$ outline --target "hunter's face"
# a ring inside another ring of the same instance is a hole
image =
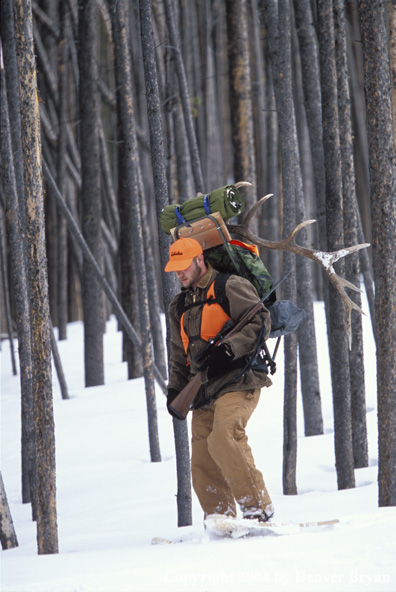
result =
[[[187,269],[180,271],[175,272],[179,281],[183,288],[195,287],[206,272],[206,267],[202,255],[195,258]]]

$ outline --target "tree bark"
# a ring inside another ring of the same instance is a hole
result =
[[[280,133],[280,142],[283,206],[283,233],[286,237],[296,225],[296,204],[295,200],[296,182],[301,182],[301,178],[297,180],[296,173],[298,169],[298,151],[296,133],[296,126],[292,90],[291,62],[290,11],[289,0],[280,0],[280,2],[261,2],[267,31]],[[283,445],[283,490],[286,495],[297,495],[296,473],[297,453],[297,339],[296,334],[290,334],[284,338],[285,367],[284,406],[283,426],[284,430]],[[290,253],[284,253],[284,265],[287,270],[292,269],[293,273],[285,283],[284,294],[285,299],[296,301],[296,279],[295,274],[296,266],[295,257]]]
[[[1,67],[1,94],[0,103],[1,113],[0,118],[2,139],[0,143],[2,180],[6,199],[6,212],[7,232],[10,244],[11,268],[11,275],[14,292],[15,312],[18,339],[21,395],[21,466],[22,488],[22,503],[28,503],[32,502],[32,490],[34,486],[34,448],[32,378],[31,344],[29,303],[26,262],[26,239],[23,221],[25,217],[24,212],[22,217],[14,166],[14,155],[18,155],[21,151],[13,149],[11,134],[6,86],[5,70]],[[15,40],[12,26],[12,35],[7,44],[9,51],[15,50]],[[4,61],[10,68],[15,67],[14,73],[17,80],[16,60],[8,59]],[[18,142],[21,149],[21,135]],[[13,137],[17,141],[18,135]],[[13,18],[9,24],[13,24]],[[22,178],[22,190],[24,185]]]
[[[389,31],[389,54],[390,62],[391,84],[391,99],[392,109],[393,131],[393,141],[396,146],[396,4],[389,2],[388,5]]]
[[[304,420],[304,432],[306,436],[310,436],[323,434],[323,421],[321,403],[314,310],[314,297],[313,274],[316,270],[309,260],[304,257],[297,257],[296,263],[297,281],[297,303],[307,314],[297,333],[301,391],[302,396]],[[301,59],[296,32],[292,36],[292,65],[294,69],[294,104],[296,124],[296,147],[299,156],[296,160],[296,180],[295,184],[296,206],[296,224],[300,223],[307,219],[306,211],[313,209],[313,184],[309,136],[302,90]],[[308,231],[304,228],[299,234],[299,243],[308,246]]]
[[[127,179],[131,198],[130,207],[130,214],[132,222],[132,234],[137,278],[140,286],[138,292],[140,315],[140,323],[143,352],[145,385],[148,421],[150,452],[152,462],[157,462],[161,460],[158,432],[157,415],[154,384],[153,363],[147,288],[143,244],[142,219],[138,188],[138,164],[136,135],[134,121],[134,110],[132,102],[132,85],[127,30],[127,19],[124,1],[110,0],[110,9],[114,34],[116,63],[117,99],[120,103],[120,111],[125,143]]]
[[[318,0],[318,26],[322,103],[323,135],[325,159],[326,187],[326,216],[327,246],[329,251],[339,250],[344,246],[343,229],[342,176],[338,116],[337,93],[337,78],[335,58],[335,46],[333,12],[333,3],[323,0]],[[333,399],[335,449],[338,489],[351,488],[355,486],[352,437],[351,399],[349,369],[349,355],[346,314],[343,305],[334,289],[330,285],[329,298],[329,314],[328,323]]]
[[[364,80],[367,109],[367,125],[369,145],[370,184],[371,198],[373,263],[375,287],[377,365],[377,375],[379,466],[378,478],[380,506],[396,506],[396,407],[395,403],[396,383],[396,290],[396,251],[395,247],[396,225],[396,186],[395,147],[392,124],[388,44],[383,3],[377,0],[359,0],[358,5],[363,46],[364,69]]]
[[[342,171],[344,226],[344,244],[348,246],[359,243],[357,204],[352,136],[352,128],[351,109],[349,89],[349,75],[347,63],[346,33],[344,9],[344,3],[340,0],[334,0],[335,36],[335,44],[338,85],[338,104]],[[349,353],[349,361],[351,400],[353,451],[355,468],[368,467],[368,451],[366,421],[365,379],[362,319],[360,313],[353,312],[352,317],[352,341]],[[359,254],[354,253],[346,258],[345,263],[346,279],[360,288],[360,277]],[[350,298],[361,308],[361,301],[360,292],[351,292]]]
[[[169,201],[167,185],[164,147],[157,73],[153,38],[151,0],[140,0],[139,5],[140,13],[141,33],[145,78],[148,119],[149,124],[151,155],[157,213],[157,223],[161,268],[161,275],[163,290],[163,302],[166,315],[168,360],[170,357],[170,328],[168,311],[169,305],[176,292],[176,280],[174,275],[163,271],[168,258],[170,239],[162,230],[159,223],[160,214],[164,206],[168,205]],[[184,526],[192,524],[191,472],[187,423],[173,418],[173,424],[176,453],[177,483],[178,489],[177,494],[178,526]]]
[[[59,2],[60,35],[58,45],[58,123],[57,179],[59,188],[62,195],[67,195],[66,153],[67,151],[67,130],[66,126],[67,118],[68,65],[68,53],[67,32],[68,20],[66,2]],[[57,321],[60,341],[66,339],[66,330],[68,319],[68,297],[67,299],[68,269],[67,228],[65,219],[59,211],[57,224],[58,232],[57,236],[58,244],[58,288],[57,293],[58,299],[57,314]]]
[[[251,82],[246,0],[225,0],[226,14],[230,87],[229,96],[230,100],[234,171],[234,181],[249,181],[253,185],[244,196],[248,207],[252,206],[257,200],[256,160],[254,146],[253,111],[252,105]],[[252,232],[257,233],[258,225],[256,220],[252,220],[251,225]]]
[[[79,40],[78,53],[80,78],[79,93],[81,169],[82,184],[81,189],[82,217],[82,228],[84,237],[97,262],[102,266],[101,205],[99,157],[98,112],[99,107],[98,96],[98,84],[96,46],[96,0],[79,0]],[[82,288],[84,323],[84,341],[85,383],[86,387],[104,384],[103,346],[103,331],[104,323],[102,294],[93,270],[84,260],[82,279]]]
[[[35,57],[32,34],[32,18],[30,2],[26,0],[17,0],[14,4],[14,12],[21,112],[22,142],[24,161],[24,176],[26,212],[26,231],[28,250],[28,268],[30,288],[30,321],[31,327],[33,388],[33,405],[35,438],[37,488],[34,495],[37,512],[37,538],[39,554],[58,553],[58,543],[56,499],[55,450],[54,422],[52,400],[52,380],[49,306],[45,244],[40,134]]]
[[[3,550],[14,548],[18,546],[18,542],[9,506],[1,472],[0,470],[0,539]]]

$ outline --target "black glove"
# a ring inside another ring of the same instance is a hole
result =
[[[173,388],[169,388],[167,392],[167,409],[170,414],[174,417],[180,419],[173,411],[170,407],[170,406],[173,401],[177,396],[180,392],[178,390]]]
[[[240,360],[234,360],[234,355],[230,349],[224,344],[220,344],[222,345],[210,347],[209,354],[203,363],[200,369],[203,370],[207,369],[207,377],[210,379],[223,375],[241,366]]]

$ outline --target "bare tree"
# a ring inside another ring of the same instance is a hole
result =
[[[344,244],[357,244],[359,231],[353,147],[352,132],[352,122],[349,87],[349,74],[347,62],[346,31],[344,4],[341,0],[334,0],[335,47],[338,82],[338,104],[343,193],[343,215]],[[360,314],[354,314],[351,320],[352,326],[352,339],[349,354],[349,363],[351,398],[352,428],[354,467],[359,468],[368,466],[368,453],[366,419],[365,378],[363,352],[363,338],[362,319]],[[359,253],[354,253],[345,260],[345,272],[347,279],[355,285],[360,287],[360,276]],[[350,296],[361,308],[361,297],[359,292],[355,292]]]
[[[251,74],[249,52],[248,27],[247,18],[248,17],[246,0],[225,0],[226,14],[229,69],[229,93],[230,99],[234,179],[238,181],[247,180],[253,185],[246,197],[247,204],[251,207],[256,200],[257,185],[256,174],[256,158],[254,146],[253,114],[251,84]]]
[[[101,265],[102,258],[100,172],[98,118],[98,81],[96,51],[96,0],[79,0],[79,39],[78,52],[80,79],[79,92],[80,126],[81,172],[82,183],[81,190],[82,212],[82,227],[84,236],[97,262]],[[85,382],[86,386],[104,385],[103,346],[103,298],[96,279],[91,267],[84,263],[82,278],[82,288],[84,319],[84,338]]]
[[[1,472],[0,470],[0,539],[3,550],[14,548],[18,546],[18,542],[8,502]]]
[[[26,0],[17,0],[14,4],[15,31],[18,65],[21,114],[22,144],[24,160],[24,175],[26,215],[26,231],[28,250],[28,267],[30,294],[30,315],[32,352],[33,400],[34,422],[35,427],[36,475],[37,481],[34,495],[37,512],[37,538],[39,554],[58,553],[58,545],[56,498],[55,449],[54,422],[52,400],[52,379],[49,305],[45,245],[43,195],[41,163],[40,124],[39,126],[36,68],[32,34],[32,16],[30,2]]]
[[[60,27],[60,33],[58,43],[58,119],[59,123],[58,136],[57,167],[57,179],[59,188],[62,195],[66,195],[66,189],[68,185],[68,179],[66,171],[67,166],[66,162],[67,144],[67,105],[68,75],[69,67],[68,58],[69,48],[67,40],[67,28],[69,25],[68,10],[65,1],[58,4]],[[57,292],[58,298],[58,307],[57,305],[59,338],[61,340],[66,339],[66,329],[68,318],[67,294],[68,284],[68,264],[67,231],[66,222],[60,212],[58,212],[57,228],[58,252],[57,270],[58,288]]]
[[[363,47],[364,67],[364,80],[367,108],[367,127],[369,143],[370,184],[371,196],[373,258],[375,289],[377,364],[377,379],[379,450],[379,506],[396,506],[396,408],[394,404],[394,395],[396,391],[396,290],[396,251],[395,247],[396,225],[396,169],[394,160],[395,146],[392,125],[389,60],[384,4],[378,0],[360,0],[358,4]]]
[[[11,248],[11,273],[16,313],[15,317],[18,337],[21,392],[21,457],[22,501],[29,504],[32,500],[32,489],[34,485],[34,447],[31,350],[29,296],[26,262],[25,214],[23,201],[24,191],[23,165],[19,103],[18,72],[16,58],[14,25],[12,3],[7,0],[2,1],[1,36],[5,42],[4,55],[5,70],[1,68],[1,156],[3,186],[6,199],[6,211],[7,231]],[[9,104],[13,105],[10,112]]]
[[[129,215],[131,216],[136,272],[140,286],[138,293],[140,316],[140,325],[143,349],[143,362],[147,407],[149,436],[151,460],[155,462],[161,461],[158,432],[157,417],[154,383],[152,343],[151,344],[148,298],[143,247],[142,217],[138,191],[138,168],[137,147],[132,96],[131,72],[128,42],[126,9],[123,1],[109,0],[113,31],[113,36],[115,44],[116,70],[116,76],[118,89],[117,96],[120,106],[120,113],[124,137],[124,147],[127,159],[126,166],[127,180],[131,198]]]
[[[288,233],[295,227],[296,217],[296,203],[295,199],[296,185],[302,181],[298,177],[298,154],[295,119],[292,90],[291,63],[290,9],[287,0],[283,0],[278,4],[274,2],[266,2],[262,4],[268,37],[280,131],[280,142],[283,198],[283,217],[284,233]],[[284,342],[285,360],[284,415],[283,467],[283,493],[292,495],[297,493],[296,476],[297,448],[297,403],[297,339],[295,333],[286,337]],[[296,296],[295,258],[288,252],[284,259],[285,268],[294,270],[292,276],[286,283],[284,294],[286,299],[295,300]]]
[[[151,153],[157,212],[159,243],[161,266],[163,271],[167,261],[170,242],[169,238],[162,232],[159,224],[160,214],[164,206],[168,205],[169,201],[167,189],[164,144],[161,118],[160,101],[153,38],[151,0],[140,0],[139,5],[140,12],[141,34],[143,54],[150,139]],[[178,489],[177,493],[178,525],[183,526],[192,524],[192,502],[190,468],[189,443],[187,423],[173,418],[173,426],[175,439]],[[176,292],[176,284],[175,277],[162,271],[163,301],[164,309],[168,312],[169,304]],[[169,315],[166,313],[168,360],[170,357],[170,336]]]
[[[391,83],[391,95],[392,111],[394,144],[396,144],[396,4],[390,2],[388,5],[389,31],[389,53],[390,61]]]
[[[340,249],[344,244],[343,231],[342,175],[337,96],[337,75],[335,57],[335,40],[332,2],[320,2],[318,6],[318,26],[320,69],[322,96],[323,137],[325,157],[326,191],[326,220],[327,242],[329,249]],[[336,468],[339,489],[355,487],[352,436],[351,396],[349,372],[349,350],[347,326],[351,318],[345,319],[345,312],[335,292],[330,287],[329,300],[330,305],[328,320],[334,417]]]

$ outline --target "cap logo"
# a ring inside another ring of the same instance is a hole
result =
[[[172,251],[171,254],[171,256],[183,255],[183,252],[177,251]]]

